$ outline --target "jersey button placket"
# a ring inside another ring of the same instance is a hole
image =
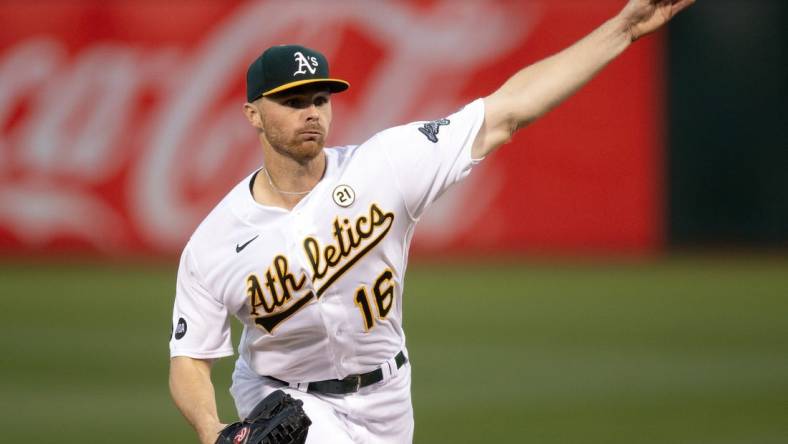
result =
[[[317,298],[317,309],[319,314],[327,344],[326,350],[328,362],[331,362],[337,371],[341,372],[343,367],[339,363],[341,344],[337,344],[332,320],[333,316],[330,309],[325,302],[326,298],[330,296],[329,292],[324,293],[318,297],[317,293],[319,286],[314,279],[314,272],[303,248],[303,240],[309,237],[319,238],[317,229],[310,221],[306,221],[303,217],[299,217],[302,213],[301,208],[292,213],[291,221],[292,231],[298,241],[294,254],[292,255],[306,272],[308,277],[308,283]]]

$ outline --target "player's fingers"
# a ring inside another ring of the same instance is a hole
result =
[[[673,15],[677,14],[694,3],[695,3],[696,0],[675,0],[673,4]]]

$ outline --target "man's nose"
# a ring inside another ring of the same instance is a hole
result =
[[[320,114],[317,105],[313,104],[311,104],[304,110],[307,120],[318,120],[320,116]]]

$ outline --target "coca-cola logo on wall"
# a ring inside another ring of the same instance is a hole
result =
[[[334,102],[335,119],[329,141],[331,145],[357,144],[383,128],[415,120],[432,120],[447,115],[477,97],[488,93],[526,62],[511,55],[525,52],[544,17],[555,11],[550,2],[421,0],[391,2],[302,0],[297,2],[259,1],[153,2],[79,0],[30,2],[14,1],[0,3],[0,202],[0,251],[92,251],[104,254],[177,253],[201,219],[236,182],[258,166],[261,160],[254,134],[242,114],[245,71],[250,61],[269,45],[293,42],[321,49],[331,61],[332,73],[351,81],[352,88]],[[417,248],[438,249],[484,241],[504,245],[519,232],[507,228],[510,204],[504,197],[511,188],[513,162],[489,161],[434,206],[420,224]]]
[[[90,28],[75,30],[87,36],[85,44],[70,49],[57,35],[33,35],[8,44],[0,55],[0,120],[3,129],[0,150],[0,223],[10,236],[25,245],[44,246],[58,238],[79,239],[97,249],[112,251],[141,248],[159,251],[177,250],[204,214],[237,179],[259,164],[254,135],[241,115],[243,76],[250,60],[267,46],[289,40],[321,48],[338,70],[356,79],[353,104],[337,101],[337,121],[331,141],[335,143],[358,143],[378,130],[420,116],[437,116],[462,104],[460,92],[474,68],[508,50],[522,39],[529,26],[522,22],[524,8],[476,2],[445,1],[427,8],[407,2],[273,2],[240,3],[189,43],[156,47],[136,45],[134,41],[92,40]],[[476,20],[482,13],[492,26],[476,27]],[[357,51],[355,38],[376,52]],[[185,10],[192,6],[188,2],[177,6]]]

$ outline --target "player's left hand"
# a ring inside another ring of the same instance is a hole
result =
[[[619,16],[623,21],[633,41],[658,29],[673,18],[677,14],[694,3],[696,0],[630,0],[621,12]]]
[[[295,399],[280,390],[276,390],[260,401],[246,419],[229,425],[220,432],[215,444],[304,444],[311,421],[302,408],[303,402]]]

